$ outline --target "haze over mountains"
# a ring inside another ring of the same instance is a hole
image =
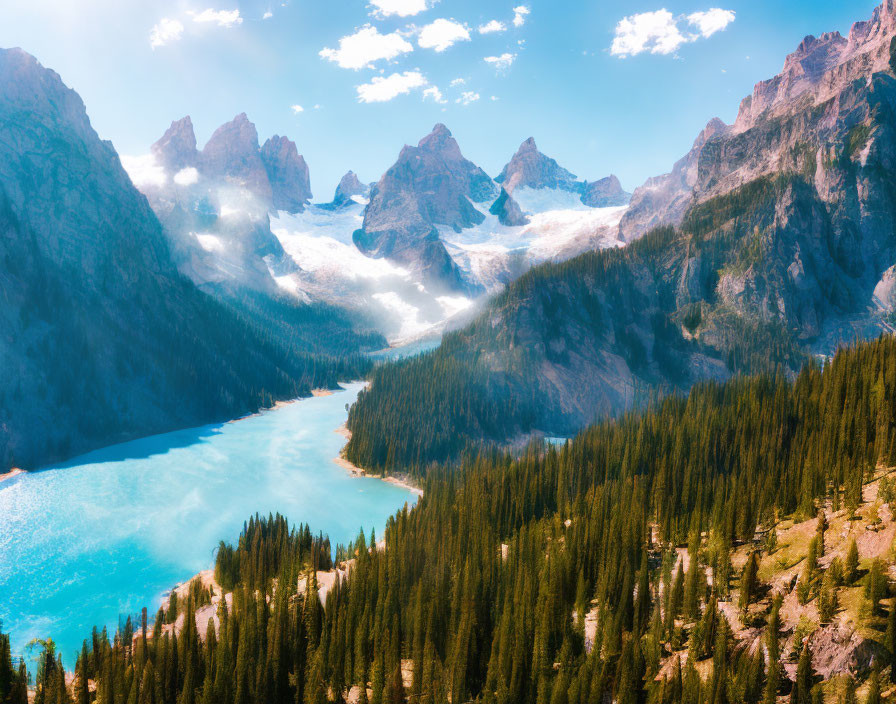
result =
[[[81,100],[57,75],[20,49],[0,50],[0,279],[2,286],[0,361],[5,372],[0,387],[0,466],[32,466],[131,437],[238,416],[280,399],[308,393],[312,387],[334,385],[341,374],[354,373],[342,358],[384,344],[380,335],[357,335],[345,314],[331,308],[278,306],[274,325],[264,318],[276,304],[257,306],[250,316],[243,305],[221,305],[195,287],[178,272],[163,229],[144,197],[134,188],[110,143],[101,141],[92,128]]]

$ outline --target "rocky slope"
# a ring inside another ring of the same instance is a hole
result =
[[[134,188],[111,144],[100,140],[92,128],[81,99],[56,75],[20,49],[0,50],[0,292],[0,368],[0,471],[14,464],[29,468],[101,445],[140,435],[237,416],[277,399],[307,392],[318,375],[314,361],[304,351],[283,336],[259,329],[249,318],[215,302],[177,273],[163,230],[144,197]],[[159,149],[160,153],[191,155],[188,125],[180,124]],[[335,382],[336,367],[320,360],[321,382]],[[173,160],[175,168],[191,162]]]

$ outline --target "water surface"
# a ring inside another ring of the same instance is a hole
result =
[[[362,526],[381,535],[388,515],[415,498],[410,492],[372,478],[356,478],[333,462],[346,440],[337,432],[362,385],[354,384],[330,396],[303,400],[235,422],[201,427],[154,436],[98,450],[61,465],[0,482],[0,618],[17,654],[32,637],[54,638],[68,668],[74,666],[74,654],[94,624],[110,626],[110,634],[123,614],[134,614],[147,605],[152,615],[170,587],[213,565],[218,540],[235,541],[246,519],[253,513],[281,512],[294,523],[305,522],[329,535],[333,544],[354,539]]]

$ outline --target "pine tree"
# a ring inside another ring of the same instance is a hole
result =
[[[846,585],[851,585],[856,581],[858,574],[859,557],[855,538],[851,535],[844,564],[844,580]]]
[[[865,700],[865,704],[880,704],[881,700],[880,675],[879,668],[879,664],[875,663],[869,681],[868,692]]]
[[[759,561],[757,553],[753,551],[748,558],[744,567],[741,579],[740,594],[739,604],[741,609],[745,611],[753,601],[758,585],[758,575]]]
[[[790,700],[791,704],[812,704],[812,696],[811,692],[813,684],[813,676],[811,664],[811,652],[808,642],[805,642],[802,649],[792,690]]]

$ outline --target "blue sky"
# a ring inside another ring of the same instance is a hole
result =
[[[845,34],[854,21],[869,18],[876,0],[438,0],[145,0],[1,0],[0,5],[0,47],[22,46],[82,95],[95,128],[123,154],[142,155],[175,118],[192,115],[200,148],[218,125],[245,111],[256,124],[262,141],[274,133],[290,136],[308,160],[316,200],[328,200],[341,174],[352,168],[366,181],[377,180],[405,143],[415,143],[437,122],[448,124],[467,156],[495,176],[523,140],[533,135],[541,149],[580,177],[593,180],[615,172],[629,191],[649,177],[668,170],[712,116],[733,121],[741,98],[750,92],[754,83],[778,73],[785,57],[805,35],[837,30]],[[651,31],[660,37],[637,50]]]

